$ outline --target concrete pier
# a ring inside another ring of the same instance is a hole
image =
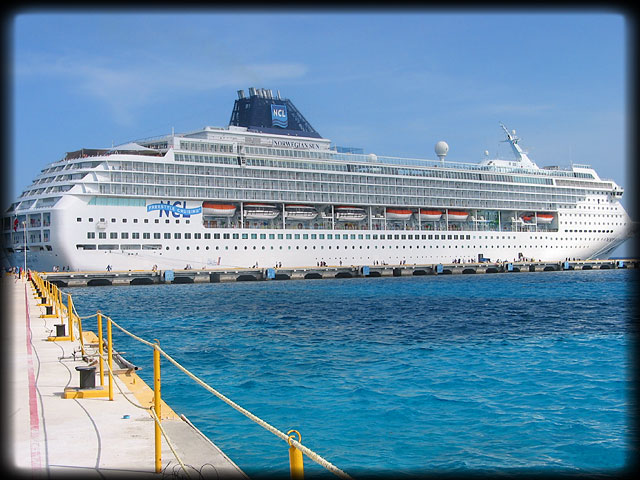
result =
[[[42,277],[60,287],[112,285],[136,285],[170,283],[211,283],[245,281],[280,280],[299,280],[366,277],[388,277],[451,274],[503,273],[614,269],[621,268],[637,268],[640,264],[638,259],[606,260],[587,260],[552,262],[530,261],[508,262],[491,262],[409,265],[355,265],[309,266],[274,268],[227,268],[156,271],[149,270],[98,272],[42,272]]]
[[[30,283],[4,274],[0,280],[7,316],[4,323],[3,348],[7,381],[3,387],[8,405],[8,419],[3,429],[5,433],[5,466],[15,473],[38,478],[78,476],[84,478],[148,477],[155,478],[154,422],[148,410],[137,408],[134,404],[148,407],[151,403],[152,391],[133,370],[122,370],[114,379],[114,398],[64,398],[65,388],[79,387],[80,377],[76,367],[88,365],[81,357],[79,341],[47,341],[49,336],[56,336],[56,319],[41,317],[45,307],[39,307]],[[214,444],[167,405],[162,405],[162,425],[192,478],[199,478],[196,471],[206,478],[226,478],[247,479],[246,475]],[[162,442],[162,473],[183,475],[178,462],[163,437]],[[97,374],[95,385],[101,385]]]

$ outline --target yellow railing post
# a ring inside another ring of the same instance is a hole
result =
[[[290,474],[291,480],[303,480],[304,476],[303,456],[301,451],[291,444],[289,439],[289,446]],[[299,432],[295,430],[290,430],[287,434],[291,439],[292,433],[296,433],[298,436],[298,442],[302,441],[301,440],[301,436]]]
[[[113,402],[113,378],[112,371],[113,365],[112,332],[111,318],[107,317],[107,330],[108,352],[108,357],[109,379],[109,400]]]
[[[160,353],[157,342],[154,348],[154,408],[157,419],[155,423],[155,472],[160,473],[162,468],[161,451],[161,432],[159,423],[161,420],[161,388],[160,365]]]
[[[78,332],[81,349],[82,355],[84,356],[85,354],[84,341],[82,323],[82,319],[79,317],[77,317],[77,320],[79,332]]]
[[[63,311],[62,294],[61,290],[57,287],[57,299],[59,308],[59,312],[58,314],[60,323],[64,325]]]
[[[73,322],[73,305],[72,298],[70,294],[67,295],[68,324],[70,341],[74,341]]]
[[[99,361],[100,383],[101,387],[104,387],[104,379],[103,344],[103,338],[102,319],[102,315],[99,309],[97,312],[97,326],[99,342],[98,341],[99,355]]]

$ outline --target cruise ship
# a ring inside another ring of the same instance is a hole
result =
[[[250,88],[247,94],[239,89],[228,127],[205,127],[196,131],[139,140],[109,148],[83,148],[47,165],[3,215],[3,264],[28,267],[39,271],[64,270],[79,271],[153,269],[286,267],[328,265],[427,264],[458,262],[535,260],[554,261],[603,258],[628,238],[632,223],[620,202],[624,189],[585,165],[538,167],[523,150],[515,132],[499,124],[514,155],[512,159],[485,159],[477,164],[447,161],[448,144],[437,141],[433,159],[396,158],[363,153],[361,149],[334,146],[317,132],[290,100],[263,88]]]

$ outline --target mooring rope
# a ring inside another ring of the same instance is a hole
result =
[[[177,453],[174,447],[156,414],[153,406],[147,407],[138,404],[132,401],[122,389],[118,382],[113,382],[116,386],[124,398],[132,405],[137,408],[149,411],[154,421],[159,427],[170,449],[178,462],[184,471],[188,478],[190,477],[185,465]],[[103,359],[111,376],[115,378],[115,374],[108,364],[108,354],[102,354]]]
[[[170,362],[189,377],[205,389],[236,410],[244,415],[248,418],[291,445],[293,445],[313,461],[317,463],[335,475],[342,478],[350,480],[353,479],[349,475],[328,461],[299,442],[242,407],[209,385],[189,371],[169,355],[157,344],[152,343],[137,336],[119,325],[111,319],[107,317],[116,327],[133,338],[148,346],[155,348]]]

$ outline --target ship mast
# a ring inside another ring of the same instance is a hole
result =
[[[524,167],[533,168],[538,168],[536,164],[529,159],[526,152],[522,150],[518,144],[519,138],[515,134],[515,130],[509,131],[504,124],[503,125],[500,121],[500,125],[506,134],[507,140],[511,146],[517,160],[522,163]]]

